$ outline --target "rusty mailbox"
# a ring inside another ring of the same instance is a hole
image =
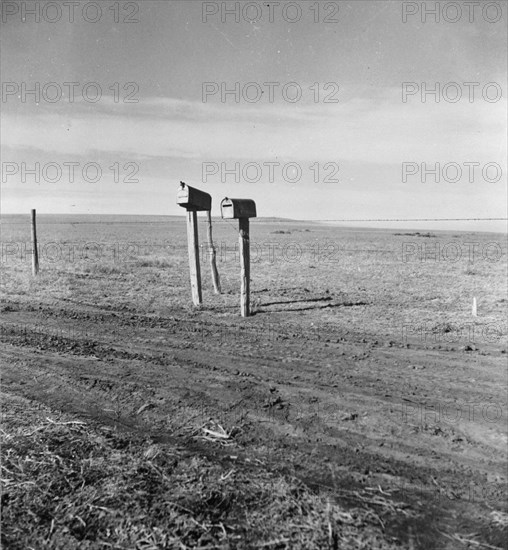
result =
[[[256,217],[256,205],[254,201],[250,199],[230,199],[226,197],[221,202],[221,214],[223,219],[236,219]]]
[[[177,193],[177,204],[185,208],[189,211],[210,211],[211,209],[212,200],[211,195],[188,185],[183,182],[180,182],[180,188]]]

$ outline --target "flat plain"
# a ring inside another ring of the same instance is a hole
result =
[[[507,467],[507,257],[506,234],[346,228],[323,224],[261,218],[251,221],[251,317],[240,317],[237,223],[214,219],[214,236],[223,294],[213,294],[203,220],[199,223],[204,304],[196,308],[191,303],[184,217],[38,216],[40,274],[32,277],[29,216],[2,217],[2,285],[1,308],[3,503],[2,539],[5,548],[408,548],[415,549],[508,548]],[[474,297],[478,315],[471,315]]]

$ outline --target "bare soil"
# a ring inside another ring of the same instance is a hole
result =
[[[251,267],[253,315],[245,319],[239,316],[239,266],[235,256],[236,226],[221,222],[215,231],[224,294],[213,295],[206,257],[202,261],[204,304],[199,309],[191,306],[186,254],[185,227],[182,220],[112,219],[109,225],[87,217],[74,220],[46,218],[38,229],[42,244],[55,241],[66,252],[52,262],[42,254],[40,276],[30,277],[30,257],[17,252],[2,258],[1,340],[4,452],[22,459],[54,437],[52,422],[83,421],[89,432],[74,434],[76,443],[104,431],[132,443],[125,465],[153,446],[165,460],[155,467],[170,480],[173,470],[166,457],[179,455],[186,465],[188,495],[199,494],[207,513],[216,508],[197,489],[189,473],[192,457],[200,462],[204,478],[215,468],[214,478],[236,472],[226,492],[239,498],[238,504],[199,521],[225,527],[210,532],[210,539],[177,537],[174,525],[150,526],[173,536],[142,546],[140,540],[115,538],[110,524],[90,530],[65,527],[65,513],[51,528],[51,518],[26,520],[37,541],[47,537],[47,547],[106,548],[93,541],[105,540],[114,548],[261,548],[419,548],[423,549],[508,548],[506,341],[506,241],[499,235],[438,233],[405,235],[399,231],[352,230],[286,221],[252,222],[251,243],[259,248]],[[461,257],[459,261],[404,259],[407,243],[461,243],[498,243],[504,252],[499,261]],[[287,494],[296,486],[303,487],[302,504],[315,497],[316,523],[307,523],[296,505],[293,528],[280,519],[280,533],[273,521]],[[16,491],[7,482],[3,526],[5,548],[28,548],[16,530],[26,502],[12,498]],[[26,243],[29,229],[13,216],[2,229],[3,243]],[[171,485],[179,499],[185,490],[182,484],[166,482],[146,489],[153,499],[171,500]],[[249,493],[248,479],[265,481],[259,508],[240,500]],[[101,243],[102,254],[86,258],[81,252],[92,242]],[[350,513],[356,514],[355,533],[343,534]],[[306,524],[324,532],[314,539],[303,537]],[[471,317],[471,297],[478,299],[478,317]],[[72,261],[65,255],[71,243],[78,243]],[[240,509],[258,518],[250,527]],[[283,493],[265,489],[285,482]],[[323,520],[328,505],[338,513]],[[138,509],[152,510],[137,499]],[[270,259],[268,242],[275,248]]]

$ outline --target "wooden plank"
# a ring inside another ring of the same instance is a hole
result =
[[[212,232],[212,225],[211,212],[207,210],[207,237],[209,250],[212,278],[214,289],[215,294],[221,294],[221,290],[219,274],[217,269],[216,262],[216,250],[213,243]]]
[[[197,219],[197,212],[193,211],[187,211],[187,224],[188,246],[189,263],[192,298],[194,305],[201,305],[202,301],[201,280],[199,257],[198,230]]]
[[[36,210],[32,208],[31,213],[31,228],[32,250],[32,273],[35,277],[39,272],[39,264],[37,243],[36,220]]]
[[[248,317],[250,314],[250,249],[249,226],[249,218],[239,218],[239,237],[240,253],[241,275],[241,313],[242,317]]]

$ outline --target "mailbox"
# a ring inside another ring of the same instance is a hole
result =
[[[230,199],[226,197],[221,202],[221,214],[223,219],[236,219],[256,217],[256,205],[254,201],[250,199]]]
[[[187,185],[183,182],[180,182],[180,188],[177,193],[177,204],[185,208],[189,211],[210,211],[212,202],[211,195],[207,193]]]
[[[250,263],[249,218],[256,217],[256,205],[254,201],[250,199],[230,199],[226,197],[221,202],[221,214],[223,219],[239,219],[239,244],[241,275],[241,294],[240,303],[242,316],[247,318],[250,314]]]

